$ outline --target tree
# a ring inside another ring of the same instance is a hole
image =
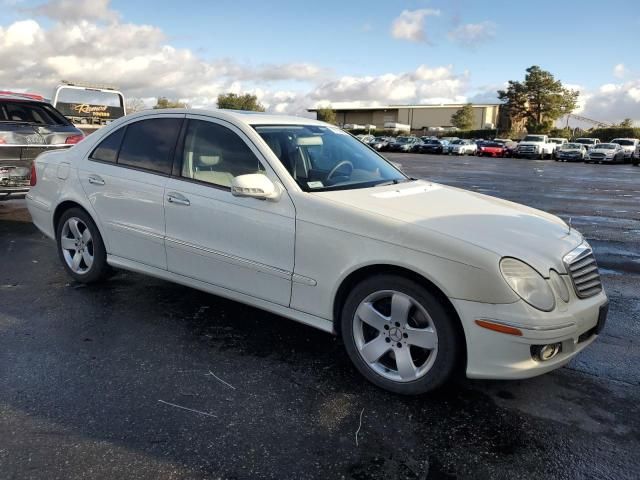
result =
[[[618,126],[622,128],[633,128],[634,124],[633,120],[630,118],[625,118]]]
[[[317,119],[324,122],[332,124],[336,124],[336,112],[332,109],[330,105],[329,106],[323,107],[318,108],[317,112]]]
[[[468,103],[451,116],[451,124],[455,127],[461,130],[469,130],[473,128],[474,120],[474,111],[471,103]]]
[[[218,95],[217,104],[219,109],[224,109],[243,110],[264,112],[265,108],[258,100],[256,95],[248,94],[239,95],[232,93],[227,93]]]
[[[188,108],[189,106],[187,103],[176,100],[171,100],[165,97],[158,97],[157,102],[153,109],[181,108]]]
[[[565,88],[560,80],[556,80],[550,72],[543,70],[538,66],[532,66],[527,69],[524,81],[509,81],[507,89],[498,91],[498,98],[504,102],[512,121],[525,121],[528,131],[532,133],[545,131],[553,127],[553,122],[564,115],[571,113],[576,108],[579,92]]]
[[[126,101],[126,110],[129,114],[138,112],[146,109],[146,107],[142,99],[138,98],[128,98]]]

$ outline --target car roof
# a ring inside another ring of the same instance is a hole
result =
[[[233,121],[250,125],[320,125],[325,126],[329,124],[311,118],[285,115],[280,115],[260,112],[219,109],[176,108],[172,109],[144,110],[127,116],[127,118],[150,116],[166,113],[175,114],[177,113],[186,114],[208,116],[220,119]]]

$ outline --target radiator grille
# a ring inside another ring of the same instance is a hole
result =
[[[565,257],[565,263],[576,293],[579,298],[587,298],[596,295],[602,291],[602,286],[596,260],[590,247],[582,245]]]

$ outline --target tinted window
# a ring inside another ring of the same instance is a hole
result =
[[[184,143],[183,155],[182,176],[188,178],[225,187],[230,187],[233,178],[240,175],[257,173],[265,171],[257,158],[243,140],[231,130],[218,124],[204,121],[190,120],[188,125]]]
[[[173,153],[181,125],[183,119],[171,118],[157,118],[137,122],[127,126],[125,136],[118,159],[118,164],[152,171],[168,175],[171,171]]]
[[[117,158],[118,153],[126,127],[124,127],[111,134],[100,143],[94,150],[91,155],[92,159],[106,162],[115,163]]]
[[[69,123],[61,114],[48,104],[18,101],[12,102],[9,101],[0,103],[0,120],[5,121],[25,122],[34,124],[45,125],[69,125]]]

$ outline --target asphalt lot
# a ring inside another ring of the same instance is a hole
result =
[[[102,285],[87,287],[72,283],[59,264],[53,243],[43,237],[30,223],[22,200],[0,203],[0,479],[163,478],[411,478],[422,479],[505,478],[640,479],[640,168],[623,165],[590,165],[508,159],[389,154],[409,174],[527,204],[562,216],[583,232],[595,249],[611,304],[608,324],[599,339],[567,367],[542,377],[517,382],[460,381],[432,395],[415,398],[398,397],[371,386],[353,369],[338,339],[270,314],[174,284],[121,272]]]

